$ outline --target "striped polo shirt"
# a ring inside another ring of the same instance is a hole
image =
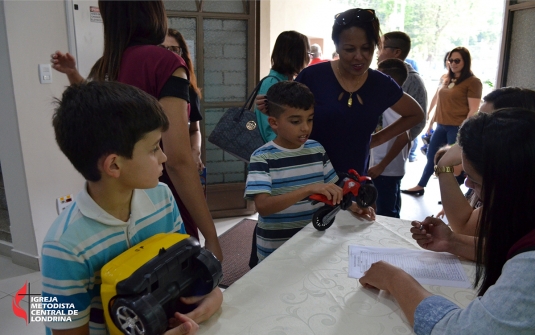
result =
[[[131,202],[131,214],[128,222],[123,222],[104,211],[89,195],[86,188],[77,195],[74,202],[61,213],[50,228],[45,238],[42,248],[42,273],[43,297],[56,298],[58,303],[73,304],[79,315],[72,315],[72,322],[56,322],[46,323],[48,335],[52,333],[49,327],[56,329],[69,329],[79,327],[89,322],[90,334],[106,334],[100,294],[100,270],[108,262],[134,245],[158,233],[176,232],[185,233],[182,220],[173,196],[167,185],[160,183],[156,188],[143,190],[135,189]]]
[[[265,193],[275,196],[287,193],[311,184],[322,183],[335,183],[338,178],[323,147],[316,141],[308,139],[305,144],[297,149],[287,149],[279,146],[272,141],[267,143],[255,151],[251,157],[245,192],[245,199],[254,200],[255,195]],[[311,222],[313,213],[324,204],[313,205],[309,199],[305,198],[282,211],[265,217],[259,215],[257,230],[257,251],[259,262],[265,258],[306,225]]]

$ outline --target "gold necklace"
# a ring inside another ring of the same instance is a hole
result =
[[[353,102],[352,95],[356,90],[352,92],[348,92],[349,94],[349,98],[347,103],[348,107],[352,107]],[[338,69],[340,79],[347,85],[344,78],[342,78],[341,72],[339,68],[339,66],[337,63],[337,71]],[[358,77],[358,78],[356,86],[358,91],[360,81],[361,79],[364,74],[363,74]],[[357,99],[362,105],[362,100],[358,94],[357,95]],[[342,93],[339,98],[340,101],[342,99],[343,93]]]

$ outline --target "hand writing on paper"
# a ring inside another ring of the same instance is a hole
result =
[[[391,283],[391,279],[395,276],[405,272],[402,269],[383,261],[379,261],[372,264],[369,270],[364,273],[364,276],[359,279],[360,284],[365,287],[378,289],[382,290],[389,291],[389,287]]]
[[[449,227],[441,220],[436,218],[428,217],[422,222],[414,221],[411,223],[413,227],[410,229],[412,236],[422,248],[433,251],[442,252],[450,250],[450,242],[453,237],[453,233]],[[423,227],[423,229],[419,228]]]

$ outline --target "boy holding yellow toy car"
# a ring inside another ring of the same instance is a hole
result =
[[[69,316],[69,322],[46,322],[47,334],[106,334],[107,330],[101,298],[101,270],[103,266],[132,247],[160,233],[185,233],[182,220],[173,196],[167,185],[157,182],[167,158],[160,148],[161,133],[167,129],[169,122],[157,100],[138,89],[131,86],[114,82],[90,82],[68,87],[57,105],[53,119],[57,143],[64,154],[87,181],[85,187],[76,197],[75,201],[61,213],[49,230],[42,247],[43,298],[56,301],[58,306],[72,306],[78,313]],[[215,287],[204,296],[180,298],[181,302],[197,306],[188,314],[175,313],[164,327],[166,335],[195,334],[198,328],[197,324],[207,319],[221,307],[222,293],[215,283]],[[154,282],[151,289],[156,290],[158,286]],[[162,247],[161,254],[167,251]]]

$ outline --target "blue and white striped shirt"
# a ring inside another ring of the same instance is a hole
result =
[[[42,254],[43,297],[57,298],[58,303],[73,304],[79,315],[72,315],[72,322],[56,322],[46,323],[48,335],[52,333],[49,327],[56,329],[69,329],[82,326],[89,322],[90,334],[106,334],[100,294],[101,277],[100,270],[108,262],[134,245],[158,233],[176,232],[185,233],[182,220],[175,201],[167,185],[160,183],[156,188],[144,190],[135,189],[131,202],[131,214],[128,222],[123,222],[103,210],[90,196],[85,188],[76,196],[76,200],[60,214],[49,230],[43,243]]]
[[[335,183],[338,178],[323,147],[317,141],[309,140],[298,149],[289,149],[283,148],[270,141],[255,151],[251,157],[245,192],[245,199],[254,200],[255,195],[265,193],[275,196],[288,193],[307,185],[319,183]],[[305,198],[284,210],[265,217],[259,216],[257,228],[257,253],[260,262],[311,221],[313,214],[322,204],[313,205],[309,199]]]

